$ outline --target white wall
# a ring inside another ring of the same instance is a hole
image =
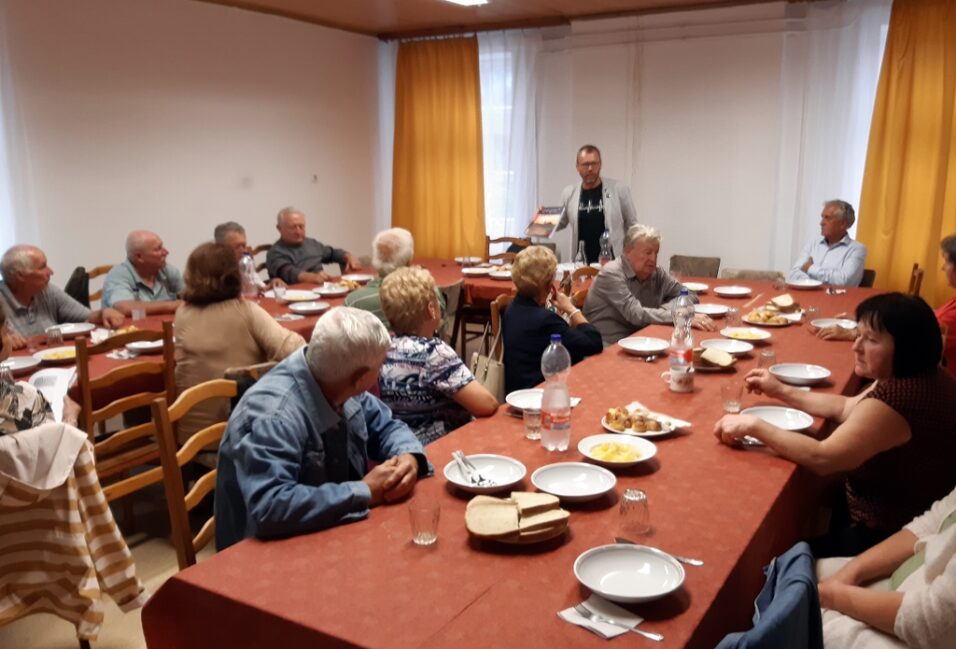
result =
[[[4,0],[7,48],[32,182],[16,188],[33,213],[17,215],[23,233],[35,221],[35,241],[45,249],[61,286],[74,266],[120,261],[126,232],[140,227],[158,231],[171,253],[170,262],[182,267],[193,246],[212,237],[213,225],[229,219],[244,224],[251,244],[275,240],[274,214],[287,203],[305,210],[309,235],[362,254],[369,250],[376,206],[372,188],[378,184],[378,43],[375,39],[270,16],[187,0],[84,0]]]

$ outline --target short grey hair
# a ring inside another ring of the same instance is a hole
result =
[[[623,246],[624,250],[630,250],[639,240],[646,240],[655,241],[659,244],[662,238],[660,232],[655,228],[651,226],[642,224],[637,224],[630,227],[625,234]]]
[[[147,240],[151,237],[159,238],[157,234],[153,232],[145,230],[137,230],[129,233],[126,239],[125,247],[127,258],[131,261],[135,253],[145,248]]]
[[[217,225],[214,230],[214,239],[216,243],[224,244],[228,234],[234,232],[240,233],[244,235],[245,233],[243,226],[233,221],[227,221],[227,222]]]
[[[11,283],[19,272],[26,272],[32,270],[31,262],[32,264],[31,255],[37,248],[33,245],[19,244],[13,246],[6,251],[0,259],[0,273],[2,273],[3,279],[7,284]]]
[[[356,371],[365,368],[373,368],[382,362],[391,342],[387,329],[377,316],[368,311],[343,306],[331,310],[318,320],[314,328],[306,352],[306,359],[311,372],[318,381],[335,383],[346,379]]]
[[[397,269],[408,265],[414,254],[414,241],[411,232],[403,228],[395,227],[380,232],[373,238],[373,250],[372,265],[378,272],[380,277],[384,277]]]
[[[295,214],[301,214],[304,218],[304,213],[299,209],[293,206],[288,206],[283,208],[278,212],[276,221],[277,225],[281,225],[282,221],[288,216]]]
[[[853,226],[855,219],[855,212],[853,206],[847,202],[839,199],[833,199],[825,202],[824,207],[836,207],[837,216],[846,222],[848,228]]]

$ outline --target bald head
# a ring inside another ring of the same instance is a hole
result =
[[[159,235],[147,230],[137,230],[129,233],[126,240],[126,248],[127,258],[142,277],[154,277],[165,265],[165,261],[168,254]]]
[[[48,265],[46,255],[36,246],[20,244],[12,247],[6,251],[0,261],[0,271],[6,284],[21,298],[29,300],[47,287],[53,272]]]

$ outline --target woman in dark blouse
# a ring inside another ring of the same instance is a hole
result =
[[[570,298],[555,289],[553,280],[557,266],[556,257],[550,249],[542,246],[530,246],[517,255],[512,266],[512,278],[517,288],[517,295],[502,316],[506,392],[535,386],[544,380],[540,368],[541,356],[549,344],[551,334],[560,334],[564,345],[568,350],[574,364],[584,358],[601,352],[603,348],[600,332],[588,322],[581,310],[573,306]],[[555,312],[545,308],[550,297]]]

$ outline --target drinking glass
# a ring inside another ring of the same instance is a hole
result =
[[[743,387],[743,382],[738,380],[729,380],[721,386],[721,391],[723,410],[728,413],[735,414],[740,412],[742,403]]]
[[[276,300],[281,303],[285,301],[287,287],[285,286],[275,285],[273,289]]]
[[[737,327],[741,326],[741,319],[739,311],[736,307],[730,307],[726,313],[725,317],[726,323],[728,327]]]
[[[648,534],[651,530],[649,508],[647,496],[643,490],[634,488],[626,488],[623,493],[620,505],[619,525],[618,529],[620,537],[631,540],[636,536]]]
[[[819,309],[814,306],[809,306],[804,309],[804,315],[807,323],[811,322],[819,317]]]
[[[59,327],[53,326],[55,327],[50,327],[45,330],[46,336],[46,343],[48,347],[61,346],[63,343],[63,338],[62,331]]]
[[[438,527],[440,515],[440,504],[438,500],[422,497],[418,497],[410,502],[408,507],[413,543],[420,546],[428,546],[434,544],[438,538]]]
[[[523,418],[525,430],[525,438],[529,440],[540,440],[541,436],[541,410],[536,408],[525,408],[523,411]]]
[[[135,322],[143,320],[146,318],[146,310],[142,308],[135,308],[131,310],[131,320]]]
[[[762,350],[759,355],[757,368],[767,369],[776,363],[776,356],[774,350]]]
[[[785,279],[781,277],[777,277],[773,282],[773,289],[776,291],[783,291],[786,287],[786,283]]]

